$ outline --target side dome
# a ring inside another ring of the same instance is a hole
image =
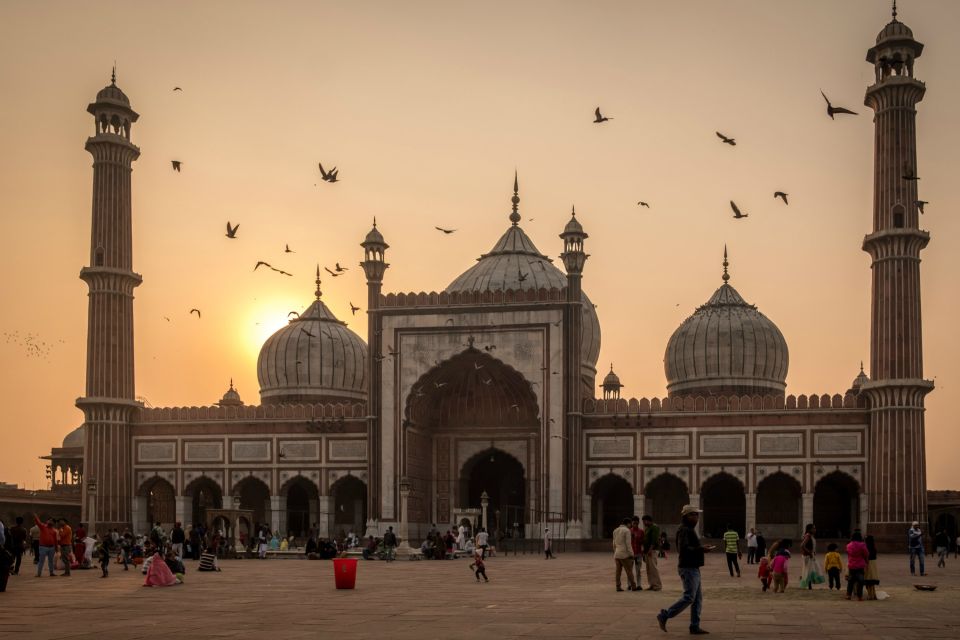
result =
[[[61,447],[64,448],[83,448],[85,445],[85,425],[81,425],[72,431],[63,439]]]
[[[669,395],[728,395],[781,394],[785,392],[789,358],[786,341],[777,326],[754,306],[746,302],[728,282],[727,265],[725,252],[724,267],[724,282],[704,305],[700,306],[671,336],[666,349],[664,363]]]
[[[367,346],[361,338],[333,315],[319,297],[319,284],[317,299],[300,315],[265,341],[259,355],[257,369],[261,400],[265,404],[347,402],[363,401],[367,398],[366,382]]]
[[[567,275],[553,264],[552,260],[540,252],[518,224],[520,217],[515,210],[520,198],[514,193],[514,213],[511,217],[512,224],[489,252],[480,256],[475,264],[452,281],[446,288],[445,292],[473,292],[515,290],[561,289],[567,286]],[[581,336],[581,380],[588,398],[595,394],[596,367],[599,357],[601,338],[600,326],[595,307],[586,293],[582,293],[583,312]]]
[[[908,26],[898,20],[895,18],[885,26],[878,34],[876,40],[876,45],[884,41],[890,39],[913,39],[913,32]]]

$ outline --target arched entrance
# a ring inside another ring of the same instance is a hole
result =
[[[623,518],[633,516],[634,507],[633,498],[634,493],[630,483],[623,478],[613,474],[607,474],[595,481],[591,488],[591,520],[593,527],[593,537],[602,538],[611,538],[613,531],[620,525]]]
[[[801,523],[802,511],[802,487],[796,479],[782,472],[778,472],[768,476],[761,481],[757,489],[756,516],[756,528],[763,532],[765,539],[770,540],[786,537],[796,538],[802,534],[805,523]]]
[[[354,475],[346,475],[337,480],[330,488],[333,501],[332,525],[329,530],[332,537],[339,537],[351,532],[361,537],[365,530],[367,507],[367,492],[365,483]]]
[[[670,540],[674,538],[673,534],[679,525],[682,508],[689,503],[689,495],[686,484],[677,476],[667,473],[663,473],[647,483],[644,492],[646,513],[652,516],[655,522],[667,533]]]
[[[526,502],[525,477],[523,466],[517,459],[501,450],[493,447],[474,456],[463,465],[460,484],[460,504],[470,508],[481,508],[481,496],[485,491],[488,497],[488,522],[482,525],[493,531],[507,531],[516,522],[522,528],[527,522],[524,506]]]
[[[858,525],[859,513],[859,486],[853,478],[843,472],[835,471],[823,477],[817,482],[814,492],[813,511],[818,537],[847,539]]]
[[[719,473],[706,480],[701,489],[701,497],[703,513],[702,518],[702,530],[705,537],[714,538],[721,538],[730,523],[742,538],[745,534],[746,504],[745,490],[741,482],[733,476],[727,473]]]
[[[146,498],[146,520],[152,526],[159,522],[165,529],[169,529],[176,520],[176,506],[175,491],[172,485],[165,479],[157,477],[148,481],[142,486],[140,495]]]
[[[223,507],[222,494],[219,485],[210,478],[205,476],[201,476],[190,483],[184,493],[191,497],[191,523],[195,526],[202,525],[209,528],[212,524],[208,519],[206,513],[208,509],[219,509]]]
[[[298,538],[305,538],[316,521],[316,506],[319,493],[314,483],[301,476],[297,476],[286,483],[281,492],[285,500],[286,514],[285,521],[281,525],[287,535],[292,535]]]
[[[235,486],[234,495],[240,496],[240,508],[253,511],[254,527],[265,525],[271,527],[270,491],[266,484],[257,478],[251,476],[243,479]]]
[[[450,523],[457,508],[480,508],[479,496],[485,490],[491,498],[488,514],[490,527],[495,529],[499,510],[500,528],[537,521],[528,502],[536,499],[536,490],[525,485],[538,477],[538,470],[527,468],[530,457],[519,452],[511,464],[496,443],[506,440],[520,443],[521,449],[536,441],[540,431],[540,412],[533,386],[522,374],[492,355],[496,345],[474,345],[473,336],[463,336],[468,348],[426,372],[412,387],[406,401],[400,474],[408,479],[411,487],[408,502],[409,519],[416,530],[432,523]],[[481,438],[490,443],[490,449],[465,460],[459,457],[460,443]],[[505,480],[494,467],[500,463],[504,463]]]

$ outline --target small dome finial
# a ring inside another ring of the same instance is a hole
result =
[[[316,281],[315,279],[316,286],[315,295],[318,302],[321,298],[322,294],[321,289],[320,268],[318,263],[316,270]]]
[[[231,376],[230,380],[230,384],[229,386],[230,390],[233,390],[234,388],[233,380]]]
[[[862,376],[865,372],[864,371],[864,364],[862,360],[861,359],[860,366],[860,373]]]
[[[896,0],[893,0],[892,5],[892,19],[893,21],[897,21],[897,9]]]
[[[724,283],[728,282],[730,278],[728,271],[729,262],[728,261],[728,256],[727,247],[725,244],[724,249],[723,272],[722,279]]]
[[[377,225],[376,218],[374,215],[373,220],[373,228],[376,229]]]
[[[611,362],[610,369],[611,374],[613,371],[613,365]]]
[[[116,65],[115,60],[112,68],[111,81],[111,86],[116,86]]]
[[[512,205],[512,212],[510,215],[510,220],[513,226],[517,226],[521,218],[518,212],[518,206],[520,199],[518,193],[518,173],[515,168],[514,193],[511,199]]]

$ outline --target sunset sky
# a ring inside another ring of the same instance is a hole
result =
[[[77,276],[89,258],[92,168],[84,143],[95,127],[85,107],[107,83],[115,60],[118,83],[141,116],[131,133],[142,154],[133,171],[134,269],[144,277],[135,300],[137,389],[153,406],[211,404],[220,398],[232,377],[245,403],[259,402],[255,363],[262,341],[312,300],[315,264],[350,266],[344,277],[323,279],[324,301],[365,340],[366,315],[348,308],[367,302],[359,246],[374,215],[390,247],[384,291],[441,290],[492,246],[507,226],[514,169],[519,170],[522,225],[541,251],[556,258],[572,204],[589,236],[583,286],[597,306],[602,328],[601,375],[612,361],[629,397],[665,396],[663,353],[672,331],[720,285],[723,245],[729,246],[731,284],[779,326],[791,350],[787,393],[844,393],[868,356],[870,259],[859,247],[871,223],[873,122],[862,96],[874,73],[864,56],[891,14],[888,0],[549,2],[4,2],[0,7],[0,145],[0,264],[5,310],[0,325],[1,481],[43,487],[43,455],[83,420],[74,400],[84,391],[87,287]],[[922,256],[925,373],[938,387],[927,399],[928,487],[960,488],[952,456],[960,444],[952,401],[960,384],[957,290],[960,198],[957,194],[960,1],[901,0],[899,17],[926,46],[915,73],[929,88],[918,109],[918,171],[931,243]],[[820,92],[861,115],[828,119]],[[330,186],[320,180],[317,163],[339,167],[341,182]],[[295,277],[252,269],[258,259],[270,262]],[[730,215],[731,198],[751,217],[736,222]],[[235,241],[223,237],[226,221],[241,224]],[[597,105],[613,120],[601,125],[591,123]],[[717,130],[737,139],[736,148],[720,143]],[[775,190],[789,192],[789,207],[772,198]],[[459,230],[442,236],[434,225]]]

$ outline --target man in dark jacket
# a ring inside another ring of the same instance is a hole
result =
[[[9,539],[10,550],[14,557],[14,566],[13,575],[19,575],[22,557],[26,548],[28,534],[27,529],[23,526],[24,518],[19,516],[15,520],[16,524],[7,531],[7,535]]]
[[[692,605],[691,616],[690,633],[696,635],[709,633],[699,627],[702,604],[702,595],[700,567],[704,566],[704,554],[714,549],[714,545],[702,545],[696,531],[700,510],[692,505],[685,505],[681,513],[681,525],[677,532],[676,541],[678,560],[678,570],[683,586],[683,596],[668,609],[662,610],[657,616],[657,623],[665,633],[667,620],[680,614],[683,610]]]

